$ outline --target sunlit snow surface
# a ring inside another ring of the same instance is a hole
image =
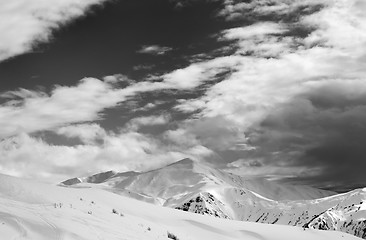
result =
[[[41,240],[60,239],[95,240],[106,239],[110,240],[117,239],[168,239],[168,232],[172,234],[181,240],[190,239],[215,239],[219,240],[232,239],[274,239],[283,240],[290,239],[305,240],[312,239],[317,240],[324,239],[358,239],[355,237],[344,233],[333,231],[323,231],[280,225],[274,225],[227,220],[194,214],[158,206],[128,198],[100,189],[81,187],[67,187],[48,185],[11,177],[0,175],[0,239],[28,239]]]
[[[284,185],[257,178],[246,178],[231,174],[188,159],[178,162],[159,169],[142,173],[129,172],[125,173],[106,172],[65,182],[77,188],[84,187],[99,188],[125,196],[162,206],[178,209],[184,211],[226,219],[272,224],[286,225],[325,230],[336,230],[351,234],[359,237],[366,238],[366,213],[363,209],[366,203],[366,192],[361,189],[352,191],[348,193],[335,195],[336,193],[303,186]]]

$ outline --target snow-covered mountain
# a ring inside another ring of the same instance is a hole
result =
[[[97,174],[87,177],[70,179],[63,182],[66,185],[72,185],[78,183],[100,183],[100,186],[104,186],[115,189],[113,191],[127,191],[131,193],[138,194],[158,199],[166,205],[178,196],[182,196],[189,194],[203,192],[207,190],[227,188],[237,188],[249,190],[263,197],[274,200],[284,200],[315,199],[336,194],[330,191],[321,190],[305,186],[296,186],[279,184],[259,178],[246,178],[215,169],[187,158],[162,168],[147,172],[139,173],[135,172],[115,173],[111,171]]]
[[[66,185],[72,185],[76,182],[78,187],[87,187],[100,188],[137,199],[156,204],[189,212],[198,213],[204,215],[210,215],[220,218],[254,222],[298,226],[326,230],[337,230],[349,233],[359,237],[366,238],[366,189],[355,190],[348,193],[335,195],[336,193],[304,186],[298,186],[284,185],[257,178],[245,178],[212,168],[189,159],[185,159],[162,168],[147,172],[139,173],[135,172],[117,173],[107,172],[84,178],[78,178],[80,181],[68,180],[62,183]]]
[[[288,226],[263,224],[222,219],[199,215],[150,204],[93,187],[77,186],[79,187],[55,186],[7,176],[0,174],[0,239],[45,240],[99,240],[103,239],[114,240],[169,240],[173,239],[186,240],[200,240],[204,239],[219,240],[237,240],[241,239],[254,240],[310,240],[354,240],[358,238],[348,234],[335,231],[322,231],[309,229],[304,231],[300,228]]]
[[[80,178],[76,177],[76,178],[69,179],[63,182],[63,184],[68,185],[72,185],[84,182],[95,183],[100,183],[104,182],[108,179],[116,175],[117,173],[118,172],[110,171],[106,171],[108,172],[99,173],[91,176]]]
[[[329,197],[313,200],[281,201],[276,201],[263,198],[248,191],[236,188],[228,188],[220,191],[214,191],[201,193],[186,200],[174,208],[191,212],[238,220],[264,223],[289,225],[324,230],[336,230],[352,234],[362,238],[366,238],[366,188],[352,191],[348,193],[336,195]]]

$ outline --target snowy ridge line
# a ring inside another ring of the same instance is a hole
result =
[[[93,175],[100,178],[87,178],[89,182],[68,185],[72,188],[80,188],[84,187],[99,188],[139,200],[180,210],[220,218],[271,224],[287,225],[326,230],[338,230],[353,234],[360,237],[364,237],[363,219],[366,219],[366,212],[360,212],[359,208],[366,208],[361,202],[366,199],[365,190],[355,190],[348,193],[338,194],[331,192],[307,187],[283,185],[256,178],[245,178],[218,170],[189,159],[184,159],[168,166],[147,172],[129,174],[125,173],[118,173],[111,176],[104,173]],[[356,210],[361,217],[355,217]],[[97,179],[99,181],[93,183],[93,179]]]
[[[55,239],[80,240],[98,240],[102,239],[115,240],[168,240],[172,239],[187,240],[200,240],[204,239],[217,240],[259,239],[274,240],[330,240],[353,240],[358,239],[351,235],[335,231],[304,230],[294,227],[237,221],[218,217],[214,218],[154,205],[116,194],[99,187],[80,188],[53,186],[7,176],[0,174],[0,230],[2,239],[45,240]],[[218,206],[223,212],[227,208],[226,203],[207,191],[206,193],[199,194],[199,203],[213,211]]]

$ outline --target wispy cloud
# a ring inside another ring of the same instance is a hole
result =
[[[108,76],[101,80],[93,78],[87,78],[80,80],[78,84],[74,86],[55,86],[50,94],[42,91],[38,91],[23,89],[1,93],[0,98],[7,100],[2,104],[0,104],[0,112],[1,116],[0,123],[0,138],[7,137],[21,133],[29,133],[37,131],[47,130],[63,126],[68,124],[93,121],[103,118],[103,111],[109,108],[115,107],[128,99],[141,93],[156,91],[167,89],[180,89],[187,88],[175,80],[156,82],[149,81],[136,83],[122,75],[115,75],[113,76]],[[139,119],[141,124],[144,119]]]
[[[40,42],[45,42],[52,39],[52,31],[69,22],[78,17],[82,16],[88,12],[90,6],[97,4],[101,4],[107,0],[65,0],[61,1],[53,0],[46,1],[40,0],[26,1],[28,0],[14,0],[12,1],[1,1],[0,28],[1,35],[0,50],[0,61],[30,51]]]
[[[239,1],[225,0],[225,7],[220,11],[219,15],[224,17],[230,21],[243,19],[248,18],[254,19],[259,16],[271,16],[275,19],[280,20],[284,20],[297,19],[301,17],[306,14],[311,14],[314,12],[318,11],[321,6],[328,3],[326,1],[308,0],[300,0],[288,1],[284,0],[282,1],[270,0],[244,1]]]
[[[76,86],[55,86],[49,95],[45,92],[23,89],[2,93],[0,97],[6,99],[5,103],[0,105],[0,112],[1,116],[0,123],[0,137],[2,138],[21,133],[28,133],[60,127],[67,124],[94,121],[102,118],[102,114],[105,109],[114,107],[139,93],[156,91],[168,89],[184,89],[196,87],[201,77],[206,75],[193,76],[185,83],[181,77],[183,76],[175,72],[169,75],[162,76],[163,81],[159,82],[150,81],[137,83],[121,75],[108,76],[101,80],[93,78],[88,78],[82,79]]]
[[[139,64],[141,65],[137,65],[132,68],[136,71],[143,70],[150,70],[154,68],[156,66],[154,65],[147,65]]]
[[[140,50],[136,51],[139,53],[145,54],[158,55],[164,55],[173,50],[173,48],[164,46],[154,45],[143,45]]]
[[[31,91],[22,89],[18,91],[6,92],[1,96],[12,99],[0,106],[1,121],[0,136],[5,137],[18,134],[22,132],[31,132],[50,129],[66,124],[97,120],[101,117],[100,113],[106,108],[114,106],[125,99],[129,93],[122,90],[114,89],[111,83],[91,78],[87,78],[80,81],[78,85],[69,87],[63,86],[56,86],[53,90],[50,95],[44,92]]]

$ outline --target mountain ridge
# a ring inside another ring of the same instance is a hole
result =
[[[75,187],[64,185],[57,186],[4,175],[0,174],[0,227],[1,239],[48,240],[52,239],[63,240],[98,240],[102,239],[115,240],[125,239],[130,240],[143,240],[160,239],[198,240],[202,239],[221,240],[257,239],[276,240],[329,240],[356,240],[357,238],[351,235],[334,231],[322,231],[309,229],[305,231],[295,227],[235,221],[220,216],[215,218],[185,212],[146,203],[112,193],[103,189],[95,188],[89,183],[89,187]],[[205,198],[209,199],[213,196],[200,194],[200,199]],[[209,210],[211,205],[206,205]]]
[[[259,178],[246,178],[220,170],[214,169],[207,165],[190,159],[183,159],[164,167],[141,173],[117,173],[99,183],[78,183],[78,184],[101,188],[115,193],[158,205],[193,213],[227,219],[262,223],[287,225],[326,230],[338,230],[350,233],[356,236],[366,238],[366,192],[366,188],[352,191],[348,193],[338,194],[334,192],[303,186],[294,186],[275,183]]]
[[[291,185],[274,183],[262,178],[247,178],[213,168],[207,165],[188,158],[178,161],[163,167],[145,172],[126,174],[122,172],[109,177],[100,182],[90,181],[91,178],[80,178],[82,183],[100,183],[107,186],[115,188],[128,188],[132,191],[136,190],[140,193],[142,189],[149,187],[154,189],[158,188],[162,189],[178,187],[180,186],[184,188],[204,186],[209,188],[227,186],[250,189],[262,196],[275,200],[313,199],[336,194],[335,192],[317,189],[306,186],[299,185],[295,187]],[[66,185],[73,185],[73,182],[67,182],[71,179],[61,182]],[[140,186],[136,186],[138,182],[145,182]],[[162,197],[155,191],[156,197]],[[133,185],[128,184],[133,182]],[[151,191],[146,191],[152,193]]]

